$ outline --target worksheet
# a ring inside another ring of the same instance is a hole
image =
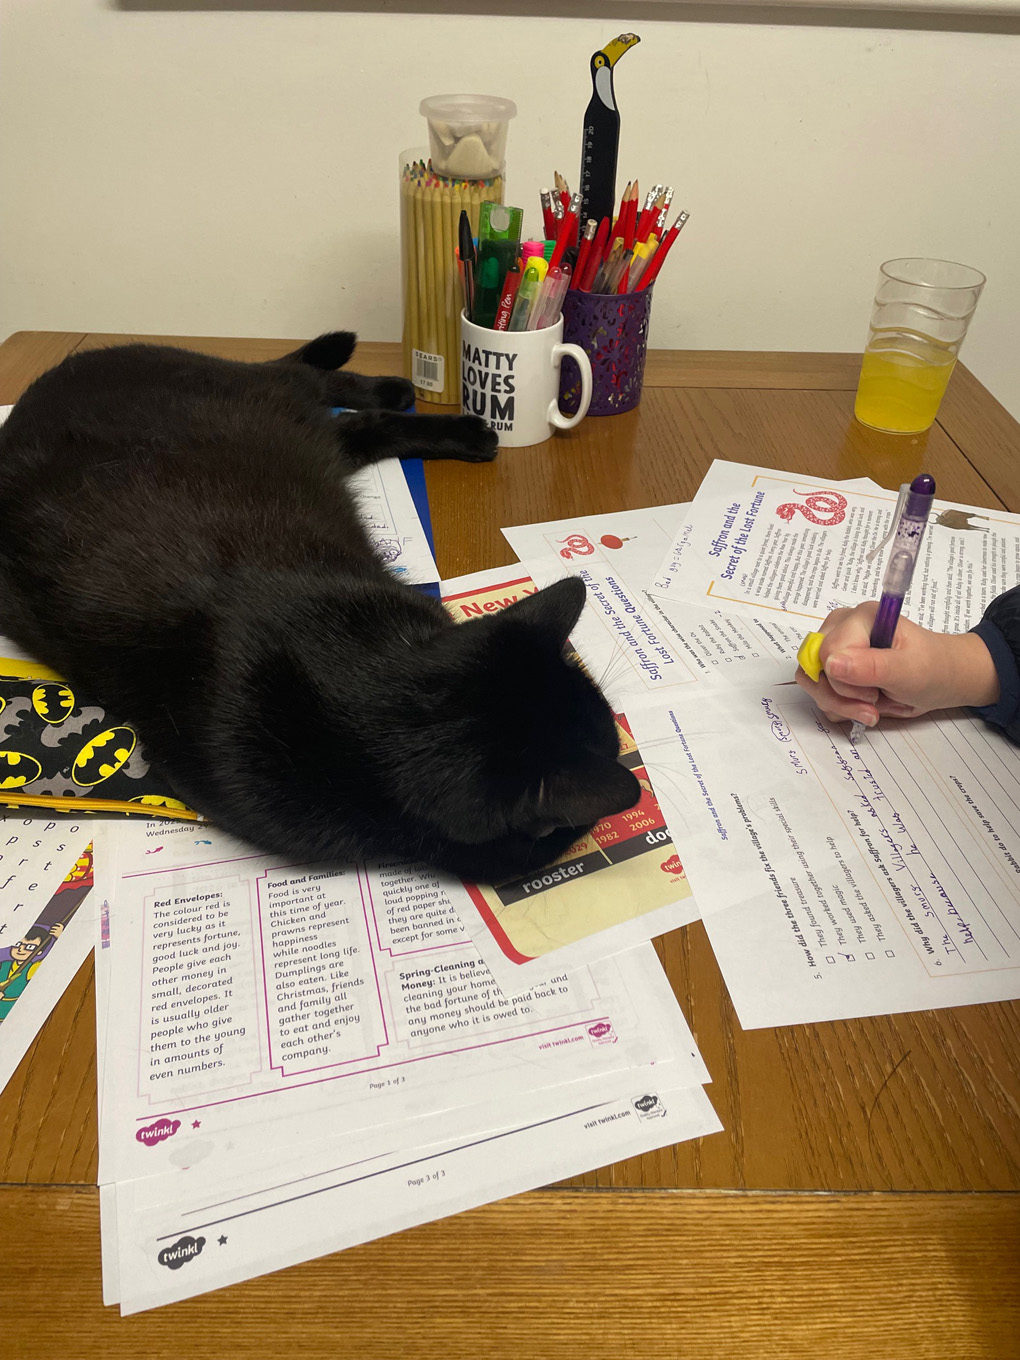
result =
[[[552,866],[507,882],[466,885],[467,895],[455,898],[466,929],[500,986],[511,993],[553,967],[568,971],[697,919],[698,913],[679,856],[667,830],[640,753],[635,744],[624,713],[616,713],[621,761],[634,772],[643,790],[640,801],[629,810],[606,818],[580,839]],[[539,588],[525,571],[511,567],[469,575],[443,584],[443,603],[458,622],[497,612]]]
[[[66,876],[85,853],[92,837],[89,819],[64,816],[26,815],[25,809],[7,810],[0,819],[0,948],[8,947],[13,939],[37,922]],[[0,711],[0,736],[3,730],[3,715]],[[1,757],[17,753],[0,752]]]
[[[330,1149],[331,1161],[318,1150],[279,1149],[241,1173],[228,1173],[214,1188],[178,1175],[173,1199],[167,1197],[166,1178],[129,1182],[107,1193],[103,1209],[105,1302],[119,1301],[124,1315],[187,1298],[658,1148],[719,1131],[722,1127],[701,1087],[666,1087],[648,1069],[634,1073],[626,1095],[601,1095],[590,1085],[583,1098],[570,1102],[569,1087],[556,1114],[520,1117],[507,1127],[488,1121],[477,1108],[470,1111],[461,1132],[436,1142],[399,1146],[387,1138],[353,1139]]]
[[[712,609],[659,599],[646,589],[634,589],[622,575],[577,564],[569,569],[587,585],[586,605],[570,639],[591,675],[597,678],[610,703],[625,709],[632,700],[667,695],[692,687],[777,682],[791,675],[803,631],[783,621],[757,617],[743,618]],[[563,574],[562,566],[547,560],[521,564],[536,583],[544,586]]]
[[[692,603],[685,598],[661,597],[650,589],[675,538],[682,538],[692,510],[688,503],[503,529],[503,534],[532,575],[543,585],[566,571],[579,575],[588,587],[589,601],[571,640],[612,701],[625,707],[629,698],[672,693],[692,684],[771,684],[786,678],[796,666],[796,654],[804,634],[803,625],[769,612],[742,616],[704,602]],[[874,484],[865,479],[851,485],[874,491]]]
[[[343,1135],[466,1105],[684,1057],[680,1085],[709,1079],[653,949],[647,945],[567,973],[553,968],[511,998],[503,994],[465,933],[447,885],[425,866],[297,864],[255,852],[209,827],[147,822],[122,824],[107,839],[111,866],[109,945],[96,985],[109,988],[101,1110],[100,1181],[117,1181],[197,1164],[228,1145],[235,1160],[305,1138]]]
[[[399,459],[388,459],[363,469],[349,478],[348,485],[357,502],[360,516],[376,549],[391,572],[406,583],[437,588],[439,577],[427,536],[419,518]]]
[[[6,881],[0,896],[0,988],[0,1091],[6,1086],[40,1029],[93,947],[96,925],[96,911],[93,897],[92,853],[87,834],[67,835],[71,827],[17,817],[0,824],[3,845],[0,862]],[[28,871],[37,882],[24,882]],[[19,856],[20,864],[11,863],[14,856]]]
[[[733,613],[786,619],[804,634],[835,608],[880,596],[887,550],[866,558],[887,536],[897,501],[897,492],[823,481],[774,470],[716,460],[710,468],[673,543],[649,587],[659,599],[717,606]],[[917,624],[941,632],[964,632],[979,620],[988,602],[1020,580],[1020,516],[935,500],[904,612]]]
[[[632,720],[674,838],[680,845],[711,942],[741,1022],[748,1029],[1020,997],[1020,750],[984,722],[958,709],[904,723],[887,719],[852,746],[844,726],[829,723],[795,684],[714,692],[632,711]]]
[[[572,570],[584,566],[597,573],[608,572],[625,581],[635,590],[642,589],[650,583],[670,546],[687,519],[690,503],[685,502],[595,515],[582,515],[543,523],[505,528],[501,531],[521,561],[537,561],[549,558]]]

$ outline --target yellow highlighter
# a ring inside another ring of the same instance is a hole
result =
[[[809,632],[801,644],[797,654],[797,662],[812,681],[817,683],[822,673],[820,654],[821,646],[824,640],[824,634],[817,632]]]

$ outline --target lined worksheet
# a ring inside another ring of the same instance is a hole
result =
[[[796,685],[705,694],[694,700],[632,710],[632,720],[674,838],[680,847],[712,944],[742,1024],[751,1028],[1020,997],[1020,749],[980,720],[959,710],[901,723],[885,719],[854,747],[844,726],[828,723]]]

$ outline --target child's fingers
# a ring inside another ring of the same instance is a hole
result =
[[[822,674],[817,682],[812,681],[800,667],[795,676],[797,684],[809,694],[821,710],[831,721],[852,720],[859,721],[870,727],[878,722],[877,691],[866,690],[859,693],[845,694],[839,692],[830,684],[826,675]]]
[[[856,681],[850,677],[842,678],[838,667],[834,674],[830,663],[840,658],[831,658],[818,682],[820,686],[824,683],[831,692],[844,698],[873,705],[877,703],[880,693],[880,687],[872,683]]]
[[[898,659],[891,651],[866,647],[844,649],[829,655],[825,660],[825,671],[831,682],[843,693],[853,689],[883,690],[890,682],[890,671],[895,668]]]
[[[901,718],[913,718],[919,716],[926,711],[914,705],[906,704],[889,699],[883,695],[878,699],[877,710],[881,716]]]

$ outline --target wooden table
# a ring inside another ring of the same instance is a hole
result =
[[[280,1357],[427,1360],[673,1356],[691,1360],[858,1360],[1007,1360],[1020,1355],[1020,1002],[743,1033],[699,923],[656,942],[664,965],[715,1081],[709,1091],[726,1131],[204,1297],[126,1320],[101,1305],[96,1158],[94,999],[91,963],[82,969],[0,1100],[0,1355],[43,1360]],[[428,482],[439,568],[444,577],[512,561],[499,526],[688,499],[715,456],[839,479],[867,475],[892,488],[924,468],[936,477],[941,496],[982,506],[1020,511],[1020,428],[966,369],[957,368],[937,423],[926,436],[890,436],[867,430],[851,417],[859,358],[853,355],[660,352],[650,355],[640,409],[612,419],[593,419],[544,447],[503,453],[493,465],[430,464]],[[0,402],[12,402],[33,377],[74,350],[145,337],[23,332],[0,346]],[[249,360],[277,357],[296,341],[171,338],[173,343]],[[397,345],[362,345],[352,366],[371,373],[397,371]]]

